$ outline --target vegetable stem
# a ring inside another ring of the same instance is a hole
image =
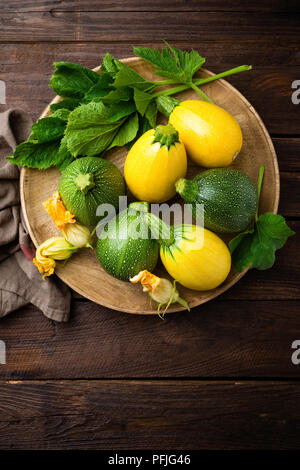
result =
[[[150,212],[150,213],[146,214],[148,226],[151,232],[152,238],[158,240],[161,245],[165,246],[169,246],[173,244],[175,239],[174,238],[174,231],[173,226],[168,225],[162,220],[154,214]]]
[[[259,203],[261,190],[264,174],[264,165],[261,165],[259,171],[257,186],[257,191],[258,199],[257,208],[255,216],[255,220],[257,221],[258,219],[258,215]]]
[[[173,84],[176,84],[181,83],[174,79],[168,79],[170,80],[165,80],[154,82],[152,82],[156,85],[154,86],[161,86]]]
[[[211,103],[212,103],[212,99],[211,101],[204,92],[199,88],[195,85],[196,84],[192,82],[191,81],[190,86],[195,91],[202,97],[204,101]]]
[[[246,65],[241,65],[243,66],[236,67],[234,68],[206,78],[200,78],[193,81],[193,84],[198,86],[201,85],[214,81],[221,78],[252,69],[252,66]],[[185,91],[186,89],[190,88],[191,84],[187,85],[183,85],[176,87],[171,88],[167,90],[163,90],[154,94],[153,96],[155,97],[162,96],[167,96]],[[166,84],[166,81],[163,83]],[[158,83],[160,82],[155,82]]]

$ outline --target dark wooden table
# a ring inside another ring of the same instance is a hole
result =
[[[233,288],[217,299],[187,313],[173,314],[162,321],[155,317],[127,315],[103,308],[74,294],[70,323],[57,324],[46,319],[38,309],[28,306],[0,321],[0,338],[7,344],[7,364],[0,367],[0,449],[39,449],[283,449],[300,447],[300,367],[291,362],[293,340],[300,340],[299,243],[295,235],[278,254],[275,268],[265,272],[251,271]],[[271,135],[277,151],[281,176],[280,213],[287,217],[291,227],[299,233],[300,107],[291,102],[292,82],[300,79],[300,1],[256,0],[249,2],[237,0],[142,1],[0,0],[1,78],[7,86],[7,107],[21,107],[37,118],[53,96],[48,84],[54,61],[64,60],[76,62],[91,68],[98,65],[107,50],[119,58],[132,56],[132,45],[159,45],[164,38],[180,48],[194,48],[207,58],[207,67],[216,72],[242,64],[253,64],[253,71],[231,77],[229,81],[239,89],[260,113]]]

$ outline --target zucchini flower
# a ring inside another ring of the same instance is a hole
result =
[[[56,263],[53,259],[43,256],[40,251],[40,246],[36,251],[36,256],[37,257],[33,258],[33,262],[38,269],[41,274],[42,274],[44,280],[47,276],[51,276],[54,272],[54,268],[55,270]]]
[[[71,224],[76,222],[75,217],[70,211],[67,211],[62,202],[59,193],[55,192],[53,195],[53,197],[44,202],[43,205],[45,209],[50,216],[54,221],[57,228],[62,230],[66,224]]]
[[[53,274],[56,265],[55,260],[65,260],[69,258],[73,253],[73,252],[77,251],[77,247],[72,245],[63,237],[51,237],[39,246],[36,251],[36,256],[33,260],[33,262],[37,267],[39,271],[43,276],[44,278]]]
[[[55,224],[58,229],[62,230],[64,236],[67,241],[77,248],[89,247],[92,248],[91,241],[91,234],[88,228],[76,222],[75,216],[69,211],[65,208],[63,203],[58,192],[54,192],[53,196],[43,203],[44,208],[53,220]]]
[[[88,227],[82,225],[76,222],[74,224],[70,223],[66,224],[62,230],[64,236],[67,241],[76,247],[79,248],[87,247],[92,248],[91,240],[92,236]]]
[[[173,284],[167,279],[161,278],[153,274],[146,270],[140,271],[137,275],[130,279],[130,282],[135,283],[141,282],[144,292],[148,292],[150,298],[157,302],[159,304],[157,310],[160,317],[163,318],[166,312],[171,304],[177,302],[183,306],[188,310],[190,310],[188,304],[185,300],[180,297],[176,287],[176,280]],[[160,314],[160,310],[163,305],[166,305],[162,315]]]

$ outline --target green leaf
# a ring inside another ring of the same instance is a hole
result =
[[[114,88],[112,87],[113,79],[109,74],[105,73],[106,74],[98,75],[98,80],[95,85],[94,85],[85,93],[85,97],[84,97],[86,101],[99,100],[108,95]]]
[[[137,109],[139,113],[143,116],[144,116],[145,112],[153,98],[151,94],[147,93],[144,92],[136,88],[134,88],[134,101]]]
[[[93,102],[83,105],[77,108],[70,114],[68,124],[65,133],[67,141],[67,145],[69,150],[73,156],[83,155],[90,156],[99,154],[108,148],[112,142],[118,130],[125,121],[125,118],[135,110],[132,106],[125,106],[121,102],[110,107],[106,106],[101,102]]]
[[[200,69],[205,62],[205,58],[201,57],[194,49],[190,52],[182,51],[173,47],[166,43],[168,47],[161,50],[141,47],[135,47],[134,50],[135,54],[152,64],[157,70],[157,75],[173,79],[181,83],[190,83],[196,71]]]
[[[131,150],[130,149],[133,145],[139,138],[139,137],[152,128],[154,126],[151,126],[148,120],[145,116],[143,118],[139,113],[138,117],[139,123],[139,127],[136,135],[134,139],[126,144],[127,150]]]
[[[65,121],[57,117],[47,117],[41,119],[36,123],[32,125],[31,129],[32,129],[34,135],[34,139],[37,139],[39,143],[51,142],[60,138],[64,135],[66,125]]]
[[[50,105],[50,109],[53,113],[57,110],[60,109],[68,109],[71,111],[75,109],[80,104],[80,100],[75,98],[67,98],[62,100],[57,103],[54,103]]]
[[[257,223],[260,235],[271,240],[276,249],[280,249],[286,242],[287,238],[295,233],[289,227],[286,223],[285,219],[280,215],[275,214],[271,213],[265,213],[259,217],[258,223]]]
[[[119,129],[112,142],[109,148],[112,148],[116,146],[123,146],[131,142],[136,137],[139,127],[139,123],[138,114],[136,113],[127,118],[127,119]]]
[[[131,100],[133,96],[133,92],[131,88],[127,87],[121,87],[117,89],[114,89],[107,94],[107,95],[103,97],[102,101],[106,104],[114,103],[118,103],[121,101],[127,101]]]
[[[54,166],[60,161],[59,153],[60,139],[52,142],[39,143],[30,141],[25,142],[18,145],[12,157],[8,157],[7,160],[11,163],[19,165],[33,168],[44,169]]]
[[[68,118],[71,111],[68,109],[60,108],[62,109],[57,109],[54,113],[49,116],[49,118],[57,118],[63,121],[68,121]]]
[[[151,127],[153,128],[156,126],[157,114],[158,108],[157,110],[157,105],[155,101],[151,101],[153,102],[150,102],[146,110],[145,115]]]
[[[280,215],[269,213],[262,214],[252,227],[248,230],[238,235],[229,242],[229,246],[232,256],[233,262],[238,270],[241,271],[247,267],[256,268],[260,270],[264,270],[272,267],[275,261],[275,254],[276,250],[284,246],[288,238],[295,233],[288,227],[284,218]]]
[[[101,67],[101,72],[110,74],[111,76],[115,76],[119,70],[118,64],[121,63],[109,53],[106,53],[103,59]]]
[[[118,120],[128,116],[137,110],[134,103],[132,102],[123,102],[121,103],[114,103],[107,107],[110,111],[110,115],[107,119],[107,122],[114,122]]]
[[[83,98],[86,92],[99,81],[99,74],[89,69],[73,63],[65,62],[54,62],[55,70],[50,80],[49,85],[60,97]]]
[[[74,158],[68,149],[67,144],[67,139],[65,135],[61,141],[58,153],[58,160],[56,164],[56,165],[61,171],[65,169],[74,159]]]
[[[115,79],[112,85],[116,88],[123,87],[128,87],[126,86],[138,88],[140,90],[144,91],[149,89],[153,87],[153,82],[147,81],[140,75],[132,69],[123,63],[118,61],[118,66],[119,70],[115,76]]]

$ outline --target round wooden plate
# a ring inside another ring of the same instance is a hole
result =
[[[244,139],[241,153],[231,166],[245,172],[256,182],[260,164],[265,164],[265,174],[260,203],[260,212],[268,211],[277,213],[279,198],[279,174],[276,154],[270,137],[261,119],[249,102],[233,87],[224,80],[219,80],[203,86],[205,93],[218,105],[229,111],[238,121],[242,129]],[[119,311],[138,314],[156,314],[156,310],[150,308],[149,298],[142,290],[140,285],[135,285],[117,280],[105,272],[96,259],[95,250],[83,249],[74,254],[66,264],[57,263],[56,273],[64,282],[77,292],[100,305]],[[43,171],[27,168],[23,168],[21,172],[20,190],[22,207],[29,233],[36,246],[51,236],[61,234],[55,227],[53,222],[40,204],[51,196],[57,189],[60,173],[54,168]],[[180,295],[188,301],[191,308],[204,303],[214,298],[232,286],[245,274],[246,270],[239,274],[233,267],[226,281],[216,289],[204,292],[199,292],[187,289],[179,285]],[[135,57],[122,60],[146,78],[152,80],[162,79],[154,74],[152,66],[140,59]],[[123,171],[126,154],[126,148],[121,148],[107,153],[106,158],[113,162]],[[179,95],[180,99],[199,99],[198,95],[191,89]],[[202,170],[189,161],[188,177],[192,177]],[[184,309],[178,304],[174,304],[170,307],[169,312],[180,311]],[[166,277],[168,277],[162,265],[159,265],[155,272]],[[209,76],[214,74],[204,69],[199,76]],[[46,117],[50,111],[49,105],[40,117]],[[57,97],[51,102],[56,102],[61,99]],[[227,241],[229,237],[221,237]]]

